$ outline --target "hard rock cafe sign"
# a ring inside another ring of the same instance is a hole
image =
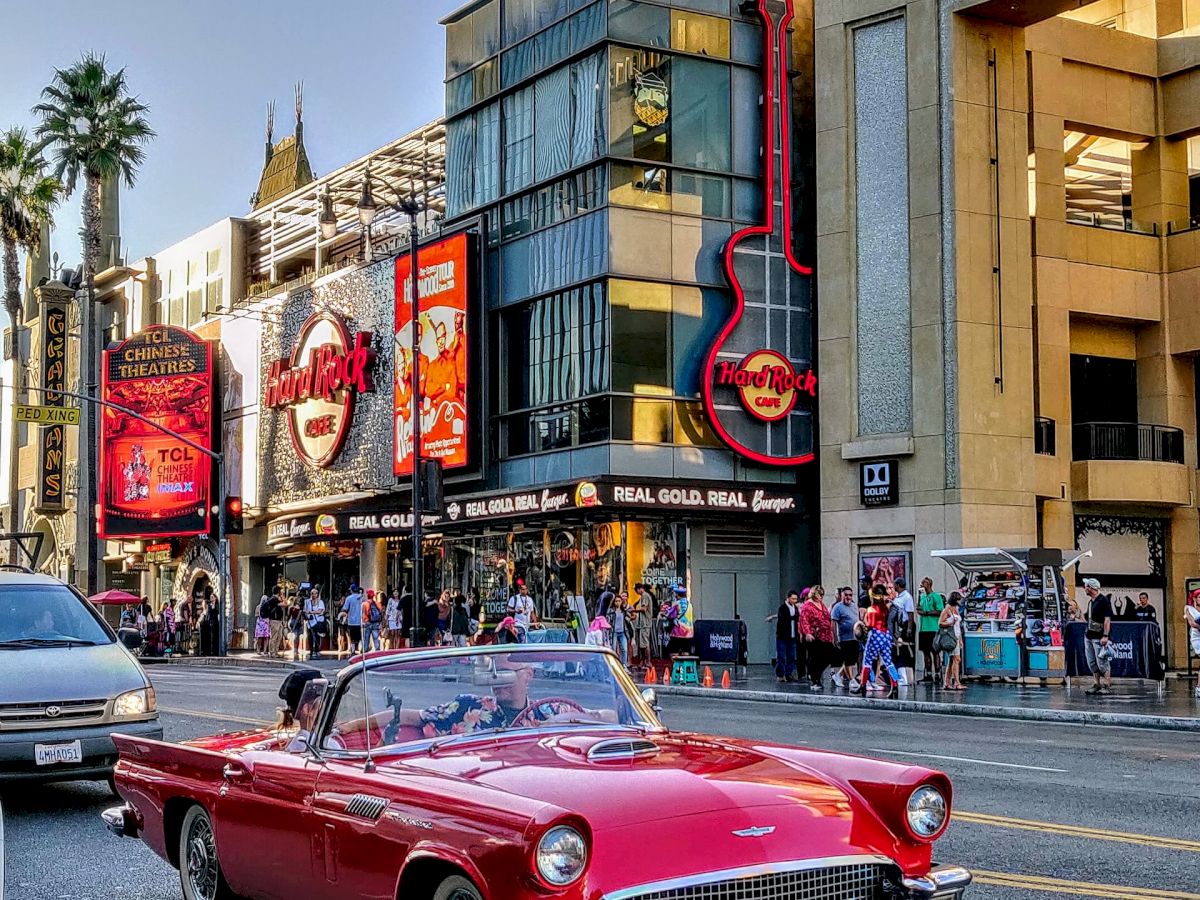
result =
[[[292,357],[271,362],[266,378],[264,405],[269,408],[286,410],[292,442],[299,456],[312,466],[327,467],[334,461],[344,445],[353,416],[356,395],[374,391],[373,371],[375,359],[371,332],[358,332],[352,337],[343,320],[332,313],[320,312],[310,317],[301,328]]]
[[[714,371],[714,384],[719,387],[732,387],[736,389],[742,404],[749,413],[764,422],[774,422],[785,418],[794,408],[802,394],[815,398],[817,382],[814,372],[810,369],[798,373],[787,358],[775,350],[762,349],[748,355],[739,363],[728,361],[717,362]]]

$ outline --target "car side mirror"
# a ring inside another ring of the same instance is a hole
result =
[[[662,707],[658,704],[656,691],[652,688],[645,688],[641,694],[643,701],[657,714],[662,713]]]

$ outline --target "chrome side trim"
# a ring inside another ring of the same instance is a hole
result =
[[[647,894],[652,894],[714,883],[754,878],[772,874],[805,871],[842,866],[863,865],[894,865],[893,861],[884,856],[864,854],[788,861],[722,870],[715,870],[688,876],[639,885],[604,894],[602,900],[629,900]]]

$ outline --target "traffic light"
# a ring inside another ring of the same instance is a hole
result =
[[[224,518],[224,529],[226,535],[241,535],[244,531],[244,507],[242,498],[238,496],[226,496],[223,512]]]
[[[420,459],[420,493],[421,509],[423,513],[439,515],[443,512],[444,502],[443,475],[443,468],[440,460],[432,459]]]

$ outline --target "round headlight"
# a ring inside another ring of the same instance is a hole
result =
[[[945,825],[948,817],[948,807],[945,797],[935,786],[923,785],[912,793],[908,801],[906,813],[909,827],[915,835],[928,840],[939,834]]]
[[[557,826],[547,831],[537,846],[536,860],[539,873],[546,882],[555,886],[566,886],[578,879],[584,871],[587,861],[587,845],[582,835],[573,828],[566,826]]]

